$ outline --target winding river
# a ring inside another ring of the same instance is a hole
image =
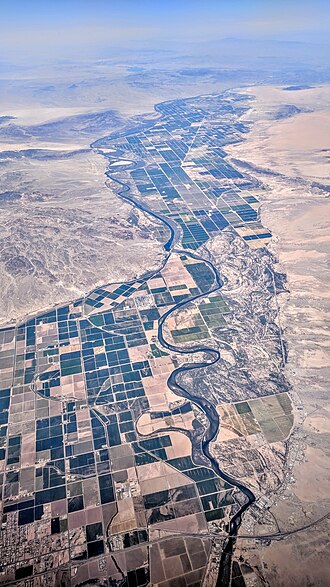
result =
[[[239,481],[225,473],[220,467],[218,462],[211,452],[210,445],[215,439],[218,433],[220,425],[220,418],[214,405],[206,398],[193,394],[179,383],[179,378],[182,373],[206,367],[215,364],[220,358],[219,350],[205,346],[189,348],[180,348],[170,343],[164,338],[163,331],[164,324],[168,316],[180,308],[194,301],[199,298],[203,298],[220,289],[222,285],[218,270],[212,262],[194,253],[181,250],[175,246],[180,243],[180,231],[175,222],[164,216],[151,210],[149,206],[134,198],[130,193],[130,186],[116,178],[110,168],[112,164],[124,155],[118,150],[110,155],[104,152],[97,146],[98,140],[90,146],[98,153],[110,161],[106,176],[120,186],[116,193],[122,199],[160,222],[169,229],[170,235],[164,246],[166,254],[162,267],[166,264],[172,252],[183,253],[206,264],[212,271],[214,275],[214,287],[201,294],[191,297],[180,302],[170,309],[158,320],[158,339],[162,346],[172,352],[187,355],[192,355],[198,353],[203,353],[209,357],[203,362],[186,364],[174,370],[168,379],[167,384],[174,393],[189,400],[198,406],[204,413],[208,419],[209,425],[205,431],[202,441],[202,452],[208,460],[214,472],[223,480],[231,484],[244,494],[246,501],[232,517],[227,529],[228,535],[225,541],[220,562],[217,583],[217,587],[227,587],[230,583],[232,554],[243,514],[255,500],[253,492]],[[136,161],[130,161],[130,165],[136,165]],[[162,268],[158,268],[154,273],[159,272]]]

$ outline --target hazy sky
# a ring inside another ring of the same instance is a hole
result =
[[[225,37],[260,38],[324,41],[329,34],[330,10],[330,0],[0,0],[0,48],[2,56],[10,59],[20,55],[64,56],[70,52],[87,56],[101,55],[105,47],[130,45],[134,43],[166,47],[166,43],[220,39]]]

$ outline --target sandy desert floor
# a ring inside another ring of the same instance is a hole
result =
[[[329,296],[330,276],[329,263],[330,227],[329,168],[330,138],[330,86],[290,91],[279,88],[267,87],[251,87],[249,91],[255,98],[251,110],[246,118],[255,122],[246,142],[230,147],[231,158],[251,165],[250,172],[261,180],[266,188],[260,199],[262,203],[261,214],[263,224],[271,229],[273,237],[270,247],[278,260],[278,270],[286,273],[289,293],[279,296],[281,323],[289,349],[287,371],[296,403],[296,425],[291,441],[297,454],[289,486],[274,502],[270,510],[282,532],[295,531],[283,541],[240,543],[240,553],[265,579],[271,587],[304,586],[329,586],[330,567],[329,548],[329,518],[315,524],[330,511],[329,494],[330,468],[330,416],[329,387],[330,363]],[[280,112],[284,105],[296,106],[295,114],[287,118],[277,118],[276,113]],[[255,527],[255,534],[263,534],[263,527]],[[311,524],[309,528],[301,532],[295,530]]]

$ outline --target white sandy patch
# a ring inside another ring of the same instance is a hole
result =
[[[4,143],[0,142],[0,152],[13,151],[20,151],[34,149],[42,150],[61,151],[74,151],[81,150],[84,146],[80,144],[74,143],[56,142],[38,141],[40,140],[32,141],[14,143]]]
[[[2,109],[3,115],[16,117],[8,123],[26,126],[46,123],[52,121],[60,120],[67,117],[81,114],[85,114],[95,112],[95,108],[71,107],[43,107],[39,105],[26,108],[14,108],[9,104],[2,103]]]
[[[117,161],[113,163],[111,163],[110,167],[122,166],[123,165],[132,164],[132,161],[128,160],[121,160]]]

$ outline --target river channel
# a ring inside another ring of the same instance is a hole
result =
[[[170,232],[169,238],[164,245],[166,256],[162,266],[166,264],[172,252],[187,254],[195,259],[204,263],[211,269],[214,275],[214,287],[196,296],[191,297],[180,302],[170,309],[158,320],[158,339],[161,345],[168,350],[179,354],[190,355],[202,353],[209,358],[203,362],[196,362],[184,365],[174,370],[168,379],[167,385],[176,394],[189,400],[199,407],[207,417],[209,424],[204,433],[202,444],[202,450],[212,469],[221,479],[237,488],[244,494],[246,501],[232,517],[227,528],[228,535],[225,541],[220,562],[216,587],[227,587],[230,583],[232,555],[239,528],[241,524],[243,513],[255,502],[255,497],[252,491],[238,480],[225,473],[221,468],[217,460],[212,454],[210,446],[217,436],[220,426],[220,420],[219,415],[214,405],[204,397],[193,394],[179,383],[179,378],[182,373],[206,367],[214,364],[220,360],[220,351],[211,347],[204,346],[189,348],[181,348],[169,343],[163,336],[163,326],[168,316],[174,312],[199,298],[203,298],[220,289],[222,285],[219,273],[215,265],[210,261],[194,253],[180,250],[177,246],[180,242],[180,233],[179,228],[173,220],[151,210],[147,205],[136,199],[130,193],[130,186],[116,178],[109,167],[124,155],[119,151],[109,154],[102,151],[95,142],[91,146],[96,152],[105,157],[110,163],[105,175],[120,186],[116,193],[122,199],[148,215],[164,224]],[[135,165],[136,161],[130,161],[130,165]],[[158,268],[154,273],[158,273],[162,268]],[[127,162],[127,153],[124,158]]]

